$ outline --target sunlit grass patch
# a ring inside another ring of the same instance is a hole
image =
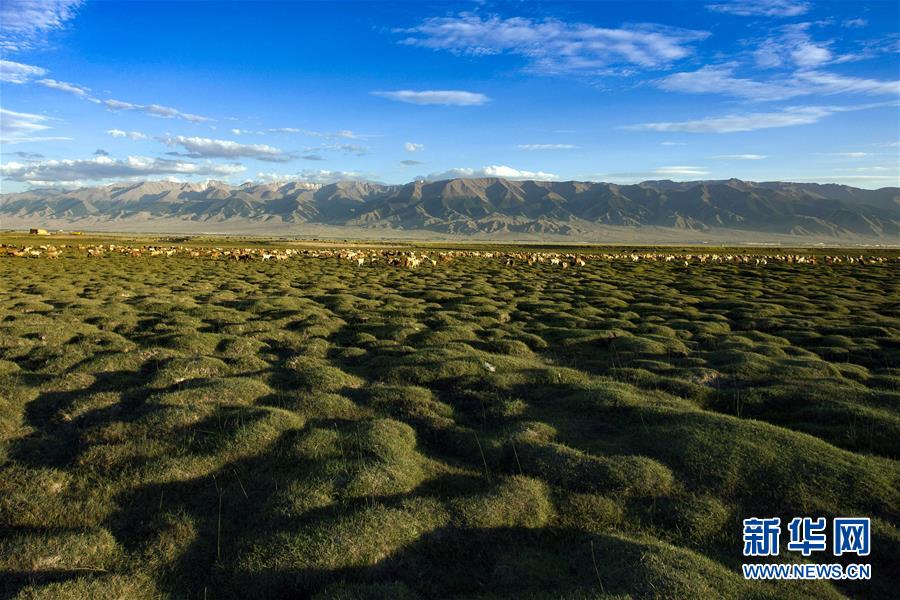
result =
[[[218,358],[200,356],[187,358],[172,358],[157,365],[149,379],[148,386],[156,388],[165,388],[177,385],[189,380],[206,378],[223,377],[230,371],[228,365]]]
[[[362,385],[362,379],[333,366],[324,359],[300,355],[287,360],[285,366],[289,379],[289,384],[293,384],[298,389],[311,392],[338,392],[346,388],[355,388]]]
[[[362,422],[344,432],[344,447],[345,457],[353,462],[343,486],[344,491],[349,497],[360,498],[399,494],[411,491],[422,482],[425,476],[424,456],[416,450],[416,432],[409,425],[390,419],[378,419]]]
[[[554,518],[554,510],[546,484],[539,480],[521,476],[513,476],[497,483],[485,493],[460,499],[453,504],[454,522],[461,527],[483,529],[505,527],[516,527],[537,528],[545,526]]]
[[[274,390],[263,382],[253,378],[245,377],[209,377],[189,380],[178,383],[164,391],[154,393],[151,397],[151,401],[162,404],[188,405],[194,403],[230,403],[253,404],[258,400],[273,394]]]
[[[55,576],[48,577],[49,583],[41,583],[42,577],[31,577],[29,583],[22,588],[16,597],[25,600],[78,600],[86,598],[150,598],[162,596],[161,592],[154,584],[151,578],[142,573],[134,574],[107,574],[103,573],[85,574],[81,571],[74,571],[71,576],[60,581],[54,581]]]
[[[402,386],[377,385],[369,387],[366,391],[366,403],[373,408],[386,414],[401,417],[411,421],[446,422],[452,422],[453,410],[450,406],[434,399],[434,395],[429,389],[416,386]]]
[[[526,473],[532,473],[542,479],[575,491],[589,491],[606,494],[660,495],[668,492],[673,484],[674,477],[671,471],[661,463],[642,456],[592,456],[560,444],[548,443],[531,443],[528,436],[519,436],[514,457]]]
[[[245,579],[234,583],[254,595],[263,596],[290,594],[292,590],[316,588],[326,581],[328,570],[355,567],[371,567],[387,559],[422,536],[443,526],[448,522],[449,516],[445,508],[436,500],[418,499],[400,502],[396,507],[379,504],[366,506],[343,516],[332,516],[310,526],[291,528],[273,533],[255,542],[245,551],[236,566],[236,575]],[[260,579],[246,576],[265,572],[267,577]],[[252,581],[256,587],[252,591],[243,587]]]
[[[107,530],[102,529],[49,531],[37,534],[31,533],[12,534],[0,540],[0,571],[16,571],[36,573],[73,569],[105,571],[112,568],[123,559],[122,552],[115,539]]]

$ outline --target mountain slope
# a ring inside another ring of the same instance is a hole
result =
[[[587,235],[601,227],[655,227],[701,233],[721,229],[763,233],[836,238],[857,237],[896,243],[900,234],[900,188],[865,190],[842,185],[777,182],[754,183],[737,180],[682,182],[650,181],[632,185],[588,182],[516,181],[498,178],[477,178],[389,185],[366,182],[341,182],[324,185],[293,182],[231,186],[218,182],[201,183],[141,182],[71,190],[40,189],[0,196],[0,227],[5,221],[64,222],[85,228],[95,223],[116,223],[133,230],[142,222],[175,220],[184,222],[241,224],[248,223],[318,224],[336,227],[427,231],[458,234],[506,232]]]

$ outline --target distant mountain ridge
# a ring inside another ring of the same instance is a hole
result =
[[[561,182],[475,178],[389,185],[358,181],[318,184],[297,181],[231,186],[220,182],[192,183],[149,181],[70,190],[44,189],[0,195],[0,228],[7,221],[68,223],[88,229],[91,224],[121,224],[123,230],[138,230],[141,223],[158,221],[203,224],[312,224],[380,230],[412,230],[454,234],[524,233],[589,236],[598,227],[657,227],[696,232],[722,229],[773,234],[843,238],[850,236],[897,243],[900,232],[900,187],[869,190],[834,184],[741,181],[737,179],[693,182],[649,181],[631,185],[572,181]]]

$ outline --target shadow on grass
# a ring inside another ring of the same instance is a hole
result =
[[[24,415],[26,423],[35,430],[25,436],[11,441],[9,457],[24,464],[35,467],[65,467],[73,464],[79,456],[82,430],[89,424],[93,426],[108,422],[129,421],[157,409],[143,404],[150,392],[141,386],[149,375],[149,364],[137,371],[110,371],[96,374],[93,382],[88,387],[67,391],[45,392],[27,404]],[[64,414],[79,401],[93,394],[108,392],[120,394],[119,401],[107,406],[90,410],[74,419]]]
[[[385,509],[398,508],[417,498],[440,498],[445,501],[486,490],[490,486],[483,478],[462,474],[450,474],[427,480],[409,493],[358,497],[343,496],[341,486],[346,480],[339,472],[334,479],[336,499],[328,505],[309,508],[298,514],[286,514],[284,493],[295,485],[321,477],[322,467],[316,461],[296,458],[292,449],[304,432],[298,430],[284,433],[261,454],[228,463],[207,476],[180,481],[140,486],[115,498],[118,508],[108,521],[112,533],[129,553],[143,558],[156,573],[162,590],[178,596],[200,596],[205,588],[216,597],[266,596],[264,589],[279,593],[271,581],[296,578],[309,579],[312,574],[249,574],[233,581],[228,574],[236,568],[242,553],[254,545],[264,546],[280,533],[320,527],[377,505]],[[189,544],[154,565],[154,548],[175,520],[189,523],[195,533]],[[329,574],[324,571],[311,579],[339,582],[349,573],[336,570]],[[351,430],[356,423],[346,422],[335,426]],[[213,423],[203,421],[193,429],[204,429]],[[332,419],[322,425],[334,425]]]

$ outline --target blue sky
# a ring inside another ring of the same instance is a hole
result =
[[[898,185],[900,141],[900,5],[896,2],[823,2],[792,0],[714,0],[691,2],[460,3],[418,2],[162,2],[79,0],[4,0],[0,5],[2,181],[3,192],[49,185],[74,186],[142,179],[250,181],[367,179],[395,183],[421,178],[494,175],[519,178],[632,182],[650,179],[686,180],[728,178],[832,182],[871,188]]]

